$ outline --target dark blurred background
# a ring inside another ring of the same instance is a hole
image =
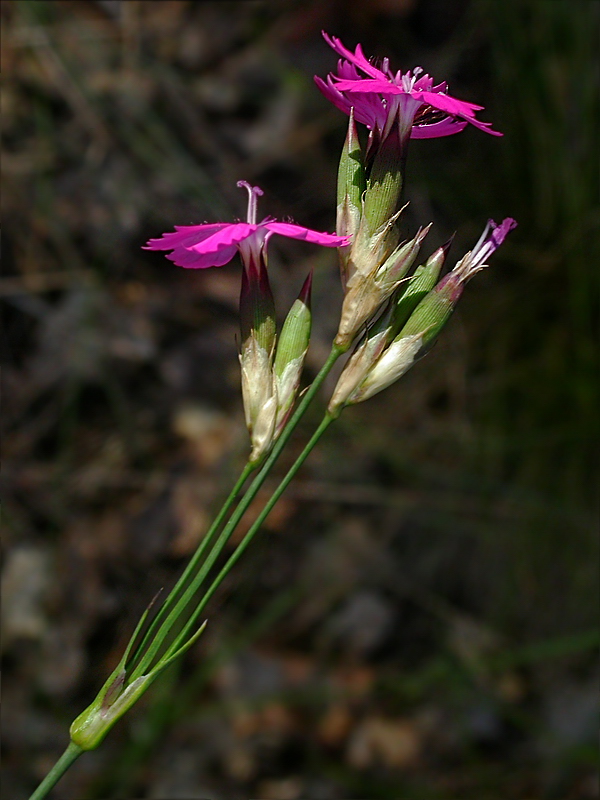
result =
[[[598,286],[598,33],[600,4],[594,0],[287,0],[275,1],[19,0],[3,3],[5,271],[0,286],[5,312],[5,543],[3,620],[5,785],[14,800],[24,799],[66,745],[68,724],[90,701],[117,660],[138,616],[159,587],[171,585],[244,462],[248,447],[241,406],[236,345],[239,265],[199,272],[181,270],[140,246],[176,225],[243,217],[246,197],[234,185],[241,178],[263,187],[262,212],[333,231],[336,167],[347,120],[316,91],[311,76],[332,70],[337,59],[320,37],[321,28],[404,70],[420,64],[458,97],[486,106],[480,116],[506,135],[499,140],[472,129],[445,139],[413,142],[409,156],[406,229],[434,221],[425,256],[457,230],[450,266],[476,241],[488,217],[514,216],[520,227],[471,286],[439,344],[400,383],[363,405],[347,410],[314,454],[208,612],[209,627],[182,665],[171,669],[96,751],[82,758],[63,781],[56,798],[195,798],[476,800],[597,798],[598,552],[596,525],[598,398],[593,315]],[[335,253],[281,238],[271,246],[271,275],[282,316],[313,265],[315,328],[307,368],[314,375],[328,351],[341,299]],[[322,414],[322,406],[311,411],[277,473],[282,472]]]

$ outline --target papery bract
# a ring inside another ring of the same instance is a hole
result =
[[[422,298],[401,329],[385,348],[381,348],[381,338],[385,336],[385,325],[389,324],[385,317],[381,332],[374,326],[370,342],[368,335],[350,359],[341,375],[329,405],[329,413],[337,417],[344,406],[364,401],[387,387],[400,378],[430,346],[448,321],[462,293],[464,286],[471,277],[488,265],[487,260],[503,242],[506,236],[518,224],[511,218],[506,218],[499,226],[490,219],[478,243],[456,265],[453,270],[443,278]],[[436,261],[443,263],[447,247],[435,252],[430,260],[434,276],[437,268]],[[394,329],[393,312],[390,312],[390,330]]]

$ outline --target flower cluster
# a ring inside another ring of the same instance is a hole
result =
[[[346,406],[367,399],[395,381],[425,351],[447,322],[468,280],[483,267],[516,223],[508,217],[499,226],[490,220],[479,242],[444,278],[440,277],[450,244],[439,249],[413,271],[423,241],[431,226],[423,226],[411,238],[400,240],[397,223],[403,209],[400,202],[407,143],[410,138],[426,139],[459,133],[469,125],[493,136],[503,135],[475,116],[483,107],[449,95],[447,82],[436,83],[420,66],[405,72],[392,70],[387,58],[377,65],[366,57],[359,43],[352,53],[339,39],[323,33],[325,40],[340,57],[336,72],[314,80],[324,96],[349,117],[348,130],[338,169],[337,234],[324,233],[269,217],[257,222],[257,200],[264,192],[241,180],[237,185],[248,190],[247,221],[182,226],[147,243],[147,249],[171,251],[167,258],[183,268],[203,268],[226,265],[239,252],[243,266],[240,306],[242,340],[240,355],[244,408],[252,446],[250,463],[259,463],[267,455],[286,424],[299,389],[304,360],[309,344],[311,324],[309,275],[278,336],[274,302],[267,271],[267,244],[274,234],[338,249],[344,298],[334,347],[341,354],[359,340],[339,379],[328,408],[333,418]],[[361,145],[356,123],[366,126],[369,131],[365,149]]]
[[[405,373],[430,345],[445,325],[454,310],[468,280],[487,265],[487,260],[502,243],[507,235],[517,224],[512,218],[506,218],[499,226],[490,219],[478,243],[456,265],[445,277],[437,281],[447,253],[448,246],[439,249],[426,263],[417,269],[385,314],[372,325],[348,362],[338,382],[329,405],[329,413],[336,417],[345,406],[363,401],[389,386]]]

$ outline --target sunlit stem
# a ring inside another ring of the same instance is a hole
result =
[[[128,680],[132,680],[145,673],[180,616],[185,610],[221,553],[238,524],[259,491],[298,423],[302,417],[328,374],[345,349],[334,345],[327,360],[313,382],[304,395],[297,408],[261,469],[220,534],[214,546],[197,573],[187,587],[174,608],[172,609]],[[177,648],[181,633],[168,649],[167,654]],[[188,629],[189,621],[183,630]]]
[[[53,788],[64,774],[84,751],[82,748],[71,742],[62,755],[30,797],[30,800],[43,800]]]
[[[176,648],[185,638],[221,583],[225,578],[246,549],[281,496],[321,437],[335,418],[327,414],[299,456],[270,498],[253,524],[212,583],[195,609],[192,615],[170,649]]]
[[[204,556],[216,533],[220,527],[234,503],[241,489],[249,476],[255,469],[257,465],[248,462],[245,466],[235,485],[224,503],[217,516],[188,563],[184,571],[164,602],[145,633],[141,642],[136,647],[136,651],[129,665],[131,668],[137,658],[142,656],[145,647],[150,641],[167,614],[168,609],[173,605],[177,596],[182,592],[185,585],[197,569],[198,565]]]

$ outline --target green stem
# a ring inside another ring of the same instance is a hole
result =
[[[188,634],[199,615],[210,600],[222,581],[227,575],[248,546],[262,524],[323,434],[336,417],[326,414],[319,426],[297,459],[270,498],[253,524],[212,583],[183,629],[171,647],[171,649],[178,647]]]
[[[304,395],[289,422],[280,436],[258,475],[257,475],[221,533],[210,553],[176,605],[166,619],[138,665],[130,677],[130,681],[143,674],[154,658],[178,618],[195,594],[227,543],[231,535],[263,484],[275,462],[286,445],[292,433],[325,379],[346,348],[334,345],[326,362]],[[165,655],[175,652],[183,634],[179,634],[175,642],[170,645]],[[186,632],[189,628],[189,621],[184,628]]]
[[[195,570],[199,562],[202,558],[216,532],[221,525],[246,480],[257,466],[249,462],[245,466],[241,474],[214,521],[188,563],[184,571],[171,591],[145,633],[143,639],[136,648],[136,653],[130,663],[131,667],[137,656],[143,653],[146,645],[148,643],[164,618],[170,605],[172,605],[176,597]]]
[[[72,765],[84,751],[82,748],[72,742],[71,741],[65,751],[40,784],[30,797],[30,800],[43,800],[64,774]]]

